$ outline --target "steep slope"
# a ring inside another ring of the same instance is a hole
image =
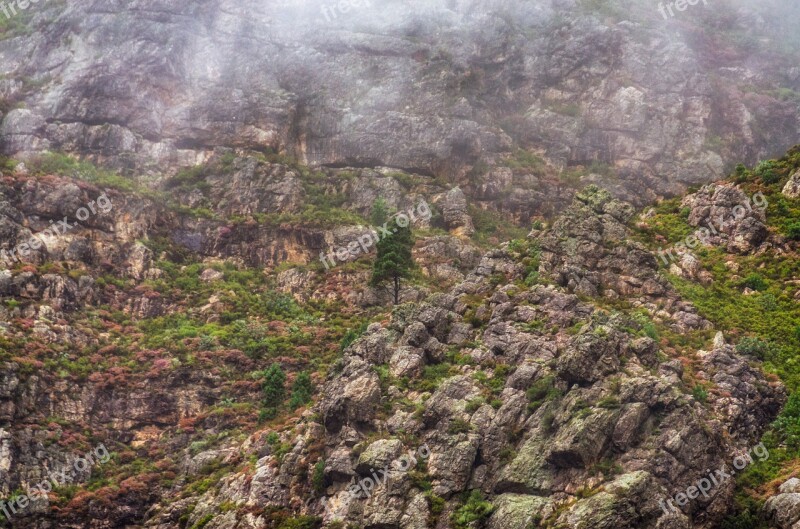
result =
[[[751,169],[739,165],[729,181],[703,187],[684,198],[667,201],[645,213],[639,226],[641,240],[663,256],[659,260],[665,275],[684,297],[698,307],[700,314],[714,322],[738,343],[737,352],[763,362],[766,369],[779,375],[792,394],[781,415],[763,439],[771,457],[750,467],[738,477],[739,491],[736,508],[723,527],[728,528],[763,529],[769,527],[788,527],[797,522],[793,480],[797,470],[799,412],[797,389],[799,380],[796,359],[800,341],[800,324],[798,250],[800,231],[798,224],[798,183],[800,179],[800,152],[796,146],[780,159],[764,161]],[[690,335],[683,339],[688,343],[697,343],[697,338]],[[689,238],[699,230],[701,235]]]
[[[551,225],[483,254],[466,238],[463,197],[424,176],[366,170],[317,172],[261,158],[221,155],[210,164],[160,183],[166,194],[132,186],[128,180],[61,157],[46,158],[28,167],[29,172],[58,170],[71,176],[6,173],[3,182],[7,270],[2,277],[5,373],[2,382],[2,488],[10,500],[103,441],[112,459],[64,482],[11,521],[11,527],[277,528],[331,526],[424,528],[429,527],[714,527],[731,512],[735,483],[728,479],[674,513],[667,502],[717,469],[729,467],[740,451],[754,448],[786,399],[781,384],[715,331],[736,334],[690,292],[663,275],[631,207],[596,188],[586,189]],[[422,270],[403,288],[403,303],[388,313],[386,295],[367,286],[369,256],[328,270],[314,261],[320,248],[350,242],[365,231],[352,223],[373,213],[377,190],[395,187],[385,200],[402,211],[425,198],[433,207],[431,225],[417,224],[416,257]],[[9,250],[64,217],[74,227],[47,240],[21,263],[10,262]],[[685,200],[698,212],[731,207],[731,194],[702,192]],[[264,373],[278,365],[287,374],[285,402],[268,401]],[[748,230],[733,228],[730,237],[753,242],[736,250],[747,255],[769,250],[772,239],[739,237]],[[311,408],[299,382],[307,372],[318,393]],[[775,172],[781,187],[798,164],[786,160]],[[73,217],[93,203],[97,213],[76,224]],[[409,451],[416,461],[391,465]],[[661,227],[660,217],[647,213],[642,218]],[[370,492],[351,493],[359,482]]]
[[[708,351],[688,351],[686,357],[669,357],[653,338],[647,310],[611,310],[572,294],[582,283],[560,287],[535,279],[536,241],[561,241],[562,246],[543,251],[541,277],[558,278],[545,263],[569,262],[568,247],[587,255],[595,251],[607,266],[606,296],[644,307],[657,303],[665,330],[694,331],[711,326],[705,320],[684,316],[695,312],[657,273],[656,259],[641,247],[624,243],[632,208],[612,200],[607,193],[594,190],[583,194],[547,234],[523,243],[519,241],[486,255],[473,273],[450,293],[437,295],[420,304],[398,307],[387,325],[374,324],[346,350],[338,368],[329,376],[313,415],[307,415],[303,425],[281,437],[290,451],[276,454],[269,447],[252,472],[224,479],[219,492],[201,497],[189,521],[209,519],[209,527],[257,527],[258,520],[219,513],[219,502],[234,502],[242,507],[285,508],[298,498],[314,498],[300,510],[329,524],[339,521],[354,527],[454,527],[525,528],[531,526],[578,527],[713,527],[728,513],[734,481],[726,481],[682,512],[669,512],[664,501],[706,476],[710,469],[725,468],[739,451],[754,445],[783,402],[782,389],[717,337]],[[166,505],[155,526],[167,528],[181,506]],[[414,455],[415,465],[397,464],[406,452]],[[596,226],[571,232],[572,225]]]

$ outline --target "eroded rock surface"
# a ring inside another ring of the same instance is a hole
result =
[[[510,211],[542,213],[563,202],[563,184],[532,163],[511,175],[503,161],[520,148],[543,154],[555,169],[583,167],[580,184],[602,181],[626,198],[643,204],[660,194],[680,192],[686,184],[717,180],[734,161],[750,162],[788,147],[797,140],[798,107],[777,95],[798,90],[797,67],[791,56],[771,52],[770,43],[781,40],[780,24],[797,18],[773,8],[764,12],[732,2],[673,20],[663,20],[657,10],[616,0],[598,10],[578,1],[496,0],[478,3],[412,1],[401,5],[386,1],[364,2],[342,14],[338,5],[305,0],[268,3],[226,0],[179,4],[167,0],[97,3],[84,0],[66,3],[41,3],[28,8],[27,30],[0,42],[7,112],[0,128],[5,153],[22,157],[48,149],[88,155],[122,168],[168,171],[202,162],[218,147],[286,152],[311,165],[401,168],[458,180],[472,198],[505,202]],[[293,207],[298,191],[289,184],[262,187],[263,198],[243,203],[233,196],[225,208]],[[724,39],[720,34],[743,34],[741,42]]]

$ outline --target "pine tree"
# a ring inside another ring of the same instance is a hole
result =
[[[386,202],[383,198],[379,198],[374,201],[371,211],[370,218],[372,226],[382,226],[388,220],[389,216],[389,210]]]
[[[263,377],[264,381],[262,387],[265,408],[262,410],[261,417],[267,419],[271,419],[275,417],[286,396],[285,387],[286,376],[279,364],[275,363],[268,367],[263,373]]]
[[[289,407],[293,410],[305,405],[310,402],[314,389],[311,379],[308,373],[302,371],[293,382],[291,395],[289,403]]]
[[[377,257],[374,263],[370,284],[376,287],[389,281],[392,283],[395,305],[399,302],[400,283],[401,279],[409,277],[414,267],[412,252],[414,241],[410,227],[397,227],[394,232],[377,243]]]

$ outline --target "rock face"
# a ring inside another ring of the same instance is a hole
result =
[[[655,257],[640,244],[631,241],[626,224],[635,211],[629,205],[613,199],[608,192],[591,186],[578,194],[574,203],[554,224],[552,230],[541,237],[542,259],[541,270],[570,292],[592,296],[604,296],[611,299],[635,298],[659,318],[666,316],[678,330],[707,328],[710,324],[697,315],[696,309],[680,300],[665,278],[658,273],[658,263]],[[657,309],[658,304],[664,304],[662,312]]]
[[[790,179],[786,184],[781,193],[789,198],[796,198],[800,197],[800,170],[792,175]]]
[[[535,230],[529,238],[481,253],[465,239],[446,234],[422,238],[415,252],[423,270],[436,275],[442,255],[450,259],[452,287],[435,294],[409,287],[409,301],[365,328],[321,379],[314,407],[287,420],[281,429],[243,424],[237,406],[262,399],[260,384],[250,374],[265,367],[238,349],[216,348],[193,355],[162,357],[165,348],[137,347],[133,359],[79,379],[52,373],[33,354],[4,362],[0,384],[0,483],[4,495],[38,480],[65,457],[48,432],[81,441],[84,434],[53,423],[39,430],[29,426],[59,416],[127,447],[118,457],[134,461],[136,449],[153,451],[153,469],[90,495],[79,495],[58,512],[44,500],[12,527],[51,529],[56,519],[60,527],[102,529],[121,527],[263,529],[279,514],[318,517],[327,525],[398,529],[444,527],[464,508],[465,494],[489,503],[481,527],[526,529],[537,521],[565,527],[710,528],[727,513],[733,490],[726,484],[679,512],[666,514],[658,502],[730,460],[731,455],[755,442],[785,401],[783,389],[721,337],[705,350],[670,356],[645,330],[651,319],[681,332],[711,327],[659,274],[655,257],[630,238],[633,207],[594,187],[587,187],[548,229]],[[230,255],[243,262],[279,264],[268,249],[283,244],[311,260],[318,241],[345,241],[355,227],[266,226],[250,220],[239,224],[184,214],[179,207],[134,194],[105,190],[112,207],[31,252],[31,264],[11,266],[0,272],[0,293],[21,302],[0,305],[0,329],[7,343],[67,344],[62,365],[75,370],[71,349],[92,350],[89,361],[101,364],[120,354],[110,335],[149,339],[142,331],[160,323],[176,333],[186,332],[186,312],[212,330],[228,308],[250,295],[226,283],[241,272],[218,267]],[[16,175],[2,179],[2,227],[8,238],[7,249],[92,200],[99,204],[102,190],[78,179]],[[291,209],[294,198],[319,187],[296,189],[291,182],[308,177],[289,166],[229,158],[242,193],[237,197],[214,172],[204,175],[203,198],[211,208],[255,217],[280,203]],[[367,281],[362,269],[326,272],[306,266],[276,273],[276,287],[303,300],[340,300],[336,288],[355,291]],[[325,338],[323,322],[310,315],[316,335],[304,336],[303,320],[265,322],[267,341],[250,322],[241,319],[242,348],[262,347],[286,355],[285,345],[272,346],[282,329],[301,340],[300,351]],[[202,256],[188,289],[203,302],[186,308],[162,279],[179,267],[165,263],[165,254],[193,251]],[[344,187],[363,190],[343,206],[368,213],[374,184],[390,177],[365,169],[338,181],[321,174],[313,182],[334,194]],[[402,208],[424,196],[431,204],[457,204],[450,212],[464,212],[461,194],[447,196],[428,183],[430,194],[392,198]],[[718,190],[694,199],[697,211],[727,203],[730,191]],[[77,321],[82,309],[112,322],[103,334]],[[608,299],[640,308],[638,316],[601,308]],[[213,335],[173,340],[175,349],[215,340]],[[194,431],[212,431],[218,446],[192,441]],[[174,186],[176,202],[185,205],[193,190]],[[775,500],[775,519],[790,519],[782,510],[788,499]],[[289,300],[269,298],[270,305],[291,311]],[[693,396],[693,384],[710,388],[705,399]],[[276,242],[263,233],[287,233]],[[364,301],[368,289],[351,297]]]
[[[461,234],[467,236],[471,235],[474,231],[472,220],[467,212],[467,199],[463,192],[460,188],[456,187],[446,193],[442,205],[443,216],[445,224],[450,230],[456,230]]]
[[[430,527],[445,522],[461,506],[459,495],[466,490],[479,491],[495,506],[484,527],[528,528],[532,522],[546,520],[563,527],[618,527],[622,528],[711,527],[726,514],[733,489],[727,482],[682,511],[666,512],[658,503],[704,476],[707,468],[720,468],[740,449],[751,445],[780,410],[785,392],[721,338],[715,340],[711,350],[696,352],[698,380],[716,389],[705,403],[696,400],[684,382],[682,361],[665,356],[655,341],[636,332],[639,322],[600,311],[574,294],[581,282],[565,271],[596,287],[591,296],[608,291],[653,312],[672,308],[674,325],[702,326],[708,323],[687,318],[694,310],[655,277],[654,257],[635,245],[625,246],[630,234],[625,223],[633,210],[597,189],[590,189],[538,240],[542,247],[541,274],[566,279],[555,285],[534,284],[522,289],[524,247],[506,247],[486,254],[473,272],[449,294],[438,294],[422,302],[400,306],[386,324],[374,324],[346,350],[339,369],[329,375],[314,416],[299,427],[292,453],[311,462],[315,456],[325,462],[326,485],[321,504],[313,500],[305,512],[321,515],[325,524],[338,521],[363,527]],[[424,459],[426,486],[437,499],[438,523],[433,517],[417,474],[392,464],[404,452]],[[274,482],[299,483],[301,469],[283,464]],[[458,365],[442,353],[449,344],[465,342]],[[319,454],[310,455],[306,439],[313,434],[324,446]],[[189,521],[202,519],[220,496],[195,510]],[[634,259],[618,259],[612,246],[621,244]],[[275,464],[269,457],[257,464],[256,475]],[[441,373],[430,386],[431,369]],[[286,502],[273,494],[270,504]],[[661,288],[642,288],[650,280]],[[163,528],[164,511],[155,515]],[[587,274],[591,265],[598,275]]]
[[[724,483],[679,511],[666,512],[660,503],[757,441],[786,400],[783,387],[721,336],[660,274],[657,258],[636,241],[629,225],[636,209],[619,197],[642,201],[720,176],[732,159],[749,161],[796,140],[798,105],[778,96],[800,88],[797,65],[771,50],[757,11],[733,1],[691,19],[662,22],[656,10],[613,1],[533,0],[375,2],[349,8],[302,1],[210,0],[200,1],[39,2],[1,35],[0,149],[28,162],[0,175],[0,495],[12,498],[72,463],[66,453],[104,439],[118,447],[111,466],[65,477],[56,496],[36,498],[28,512],[10,522],[12,529],[281,529],[318,526],[375,529],[448,529],[455,519],[476,516],[469,529],[531,528],[714,529],[731,508],[734,484]],[[413,251],[421,272],[403,286],[402,303],[389,311],[382,293],[369,285],[370,272],[355,243],[373,231],[365,224],[380,197],[392,211],[415,207],[423,198],[435,209]],[[763,217],[736,187],[714,183],[685,199],[689,223],[699,228],[724,217],[706,243],[751,255],[771,243]],[[468,238],[489,208],[519,221],[564,212],[527,238],[482,251]],[[139,178],[134,182],[104,174],[63,176],[27,172],[36,154],[49,149],[84,155]],[[798,525],[798,484],[791,479],[764,508],[778,528]],[[706,334],[705,350],[669,348],[652,332],[656,323],[671,333]],[[675,265],[685,278],[707,281],[698,261],[684,255]],[[111,208],[73,220],[89,204],[102,209],[103,196]],[[288,368],[287,380],[264,374],[274,364]],[[730,35],[753,36],[748,47],[728,40]],[[277,418],[281,389],[291,394]],[[796,194],[796,174],[784,194]]]
[[[722,245],[731,253],[749,253],[761,245],[767,237],[768,231],[765,224],[766,204],[756,198],[746,196],[744,192],[731,185],[712,184],[703,187],[696,193],[686,196],[681,205],[690,209],[688,220],[690,224],[708,233],[700,240],[708,245]]]
[[[765,518],[775,527],[779,529],[792,529],[800,520],[800,481],[796,478],[791,478],[780,486],[778,494],[768,499],[764,507]]]
[[[680,19],[664,20],[657,10],[614,0],[597,12],[583,2],[502,0],[473,3],[417,0],[401,5],[388,0],[358,3],[345,14],[337,7],[311,0],[270,3],[224,0],[176,5],[168,0],[97,3],[82,0],[66,4],[46,3],[27,9],[29,30],[0,42],[6,101],[0,134],[5,153],[21,156],[49,149],[85,154],[127,169],[170,170],[202,162],[216,146],[286,152],[310,164],[395,167],[460,180],[469,196],[500,196],[517,205],[542,193],[539,206],[544,211],[564,187],[531,167],[508,185],[503,185],[504,158],[520,148],[542,153],[557,168],[584,166],[584,181],[604,180],[619,194],[641,203],[681,189],[685,184],[717,179],[732,161],[749,161],[782,150],[797,140],[798,107],[774,94],[799,89],[796,63],[770,51],[769,42],[780,39],[782,24],[794,19],[793,5],[742,7],[736,1]],[[281,197],[290,204],[297,196],[291,186],[266,190],[261,208]],[[742,33],[755,48],[724,41],[711,27],[727,34]]]

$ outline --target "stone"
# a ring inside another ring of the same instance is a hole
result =
[[[467,200],[465,194],[459,187],[455,187],[448,192],[445,196],[442,205],[442,209],[444,221],[448,229],[457,231],[459,235],[470,236],[474,231],[472,220],[467,211]]]
[[[389,363],[392,376],[399,378],[406,377],[413,377],[419,374],[424,364],[424,354],[422,350],[407,346],[402,346],[397,348],[395,352],[392,356]]]
[[[800,522],[800,493],[794,492],[781,492],[781,493],[768,499],[765,503],[763,510],[765,517],[772,525],[778,529],[795,529],[797,523]]]
[[[800,197],[800,170],[797,170],[791,177],[782,190],[782,194],[787,197],[793,199]]]
[[[401,455],[403,445],[401,441],[396,439],[389,439],[387,440],[378,440],[369,445],[359,457],[355,470],[359,474],[363,476],[369,476],[372,472],[389,468],[390,464]]]
[[[527,529],[536,525],[533,520],[542,520],[548,518],[553,511],[553,505],[550,500],[536,496],[509,493],[499,495],[493,502],[495,509],[487,524],[487,529]]]
[[[215,270],[210,268],[207,268],[201,273],[200,278],[203,282],[209,283],[222,280],[224,277],[224,273]]]

